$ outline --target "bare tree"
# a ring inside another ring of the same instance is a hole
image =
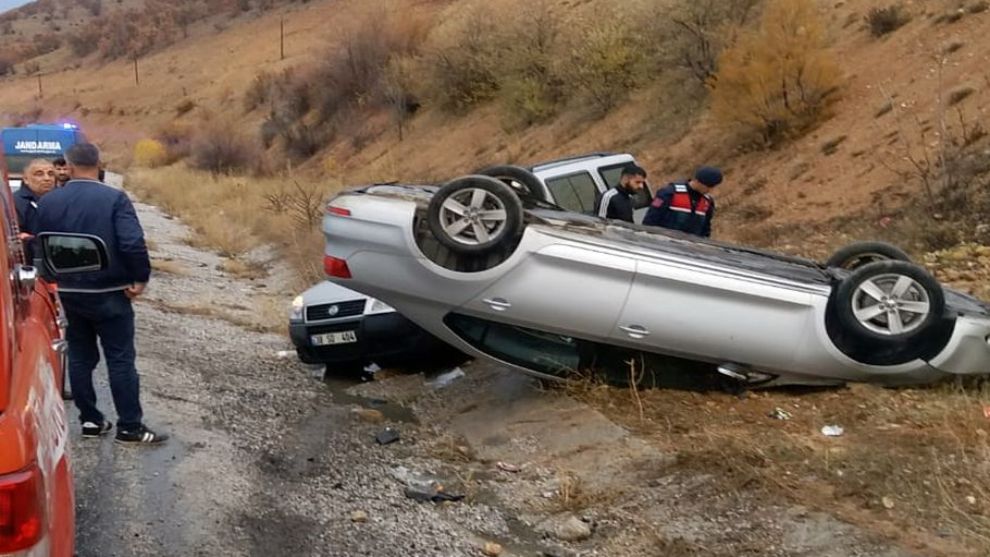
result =
[[[719,53],[732,41],[735,29],[752,21],[762,0],[685,0],[680,9],[673,12],[669,17],[669,23],[661,32],[667,34],[665,42],[670,48],[675,62],[687,70],[703,84],[711,86],[717,78],[718,61]]]

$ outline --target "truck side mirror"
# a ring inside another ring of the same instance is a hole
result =
[[[93,272],[106,269],[109,263],[108,249],[102,239],[97,236],[85,234],[44,232],[37,236],[37,241],[40,245],[45,270],[54,277],[65,275]]]

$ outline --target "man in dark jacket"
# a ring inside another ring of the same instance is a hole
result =
[[[618,184],[605,192],[596,200],[595,214],[602,218],[615,219],[633,223],[634,208],[631,196],[646,187],[646,171],[637,165],[631,163],[622,169]]]
[[[33,263],[33,239],[38,203],[41,197],[54,189],[56,182],[56,176],[53,165],[44,159],[36,159],[29,162],[23,173],[22,185],[13,195],[20,237],[24,244],[25,260],[29,265]]]
[[[716,186],[722,182],[723,178],[721,171],[717,168],[705,166],[698,169],[693,178],[685,182],[669,184],[658,191],[643,220],[644,225],[658,226],[704,237],[711,237],[711,224],[715,209],[715,203],[710,194]]]
[[[150,261],[142,229],[132,204],[125,193],[97,181],[100,160],[98,150],[93,144],[81,143],[71,147],[66,154],[72,179],[63,186],[46,195],[39,204],[36,224],[37,232],[83,233],[98,236],[105,243],[109,257],[109,268],[98,272],[64,277],[59,280],[59,291],[68,317],[69,373],[75,403],[80,412],[83,437],[97,437],[110,432],[112,425],[98,409],[92,374],[99,361],[98,338],[106,356],[113,402],[118,415],[116,441],[138,445],[163,443],[169,436],[151,430],[144,425],[139,393],[139,378],[135,367],[134,314],[131,300],[142,294],[150,276]]]
[[[70,177],[69,172],[68,165],[64,157],[60,157],[53,159],[52,164],[54,165],[56,177],[56,187],[60,187],[69,181]]]

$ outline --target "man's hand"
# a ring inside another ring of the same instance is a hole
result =
[[[125,293],[129,299],[134,299],[141,295],[144,291],[146,287],[146,283],[135,283],[126,289],[125,288]]]

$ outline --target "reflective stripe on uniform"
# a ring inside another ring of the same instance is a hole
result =
[[[605,192],[602,197],[598,213],[598,216],[602,218],[607,218],[608,210],[608,206],[612,198],[617,194],[618,194],[618,190],[613,188]]]

